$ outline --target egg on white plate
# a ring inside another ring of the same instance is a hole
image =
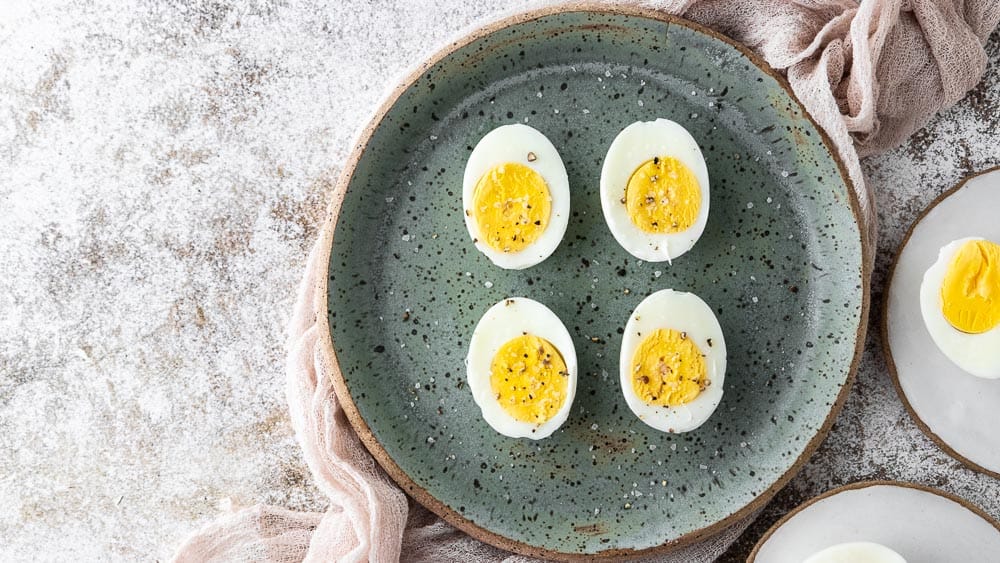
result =
[[[665,432],[680,433],[696,429],[710,417],[721,401],[726,367],[726,345],[718,320],[709,306],[695,294],[665,289],[649,295],[635,308],[624,329],[620,358],[620,382],[626,402],[633,413],[649,426]]]
[[[850,542],[831,546],[816,553],[806,559],[803,563],[906,563],[905,559],[895,551],[881,544],[870,542]]]
[[[611,144],[604,161],[600,179],[600,195],[604,217],[613,236],[624,249],[637,258],[651,262],[671,261],[690,250],[703,233],[708,220],[710,193],[707,167],[697,142],[683,126],[670,120],[661,118],[654,121],[633,123],[621,131]]]
[[[1000,378],[1000,244],[978,237],[958,239],[946,245],[940,250],[937,261],[925,272],[920,287],[920,310],[930,336],[942,353],[961,369],[975,376],[991,379]]]
[[[577,358],[572,340],[565,326],[555,314],[543,304],[528,298],[515,297],[502,300],[493,306],[482,316],[471,337],[466,361],[468,384],[485,421],[499,433],[512,438],[524,437],[538,440],[549,436],[565,422],[574,399],[577,382]]]
[[[482,138],[471,153],[464,172],[462,197],[466,226],[475,246],[496,265],[505,269],[524,269],[543,261],[555,251],[566,232],[570,208],[570,193],[567,173],[558,151],[542,133],[527,125],[511,124],[494,129]]]

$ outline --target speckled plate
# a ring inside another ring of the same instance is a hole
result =
[[[863,338],[868,303],[861,236],[853,192],[827,140],[780,79],[748,51],[699,26],[649,10],[601,5],[571,5],[520,14],[490,25],[445,48],[399,86],[362,135],[343,175],[329,274],[329,317],[339,371],[334,382],[351,422],[374,457],[411,496],[471,535],[511,551],[555,558],[614,557],[669,550],[708,537],[762,506],[795,472],[823,438],[846,394]],[[637,262],[615,242],[601,215],[598,181],[604,152],[624,125],[665,116],[684,124],[701,144],[712,180],[710,219],[699,244],[671,265]],[[580,371],[576,401],[566,425],[543,442],[505,438],[483,422],[466,383],[463,360],[473,327],[491,305],[507,296],[527,296],[548,305],[564,321],[577,345]],[[698,431],[673,436],[651,429],[631,415],[619,388],[617,369],[621,332],[630,312],[649,292],[668,287],[698,293],[716,312],[730,349],[725,395],[716,414]],[[500,270],[473,248],[461,216],[461,182],[466,159],[476,142],[493,127],[525,122],[545,133],[560,151],[569,174],[573,215],[563,242],[549,259],[525,271]]]
[[[1000,524],[979,508],[960,498],[929,487],[910,483],[886,481],[858,482],[832,490],[809,501],[794,510],[773,526],[760,540],[748,559],[748,563],[799,563],[816,552],[837,544],[862,541],[879,543],[897,552],[909,562],[978,562],[995,561],[1000,549]]]
[[[968,177],[933,201],[913,224],[904,239],[891,269],[883,303],[883,344],[889,370],[902,401],[920,428],[949,454],[975,470],[1000,479],[1000,435],[996,431],[1000,401],[1000,380],[983,379],[966,373],[945,356],[931,338],[921,315],[919,293],[924,274],[937,259],[941,248],[954,240],[974,236],[1000,241],[1000,225],[997,221],[997,211],[1000,207],[1000,168],[994,168]]]

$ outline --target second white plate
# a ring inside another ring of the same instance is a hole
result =
[[[993,169],[969,178],[934,201],[914,224],[900,248],[887,286],[883,319],[883,341],[889,368],[901,397],[920,428],[951,455],[974,469],[1000,478],[1000,433],[995,431],[1000,425],[1000,380],[983,379],[964,372],[948,359],[933,342],[924,324],[920,310],[919,290],[924,273],[937,259],[940,248],[957,239],[974,236],[1000,241],[1000,222],[997,218],[1000,207],[1000,169]]]
[[[873,481],[852,484],[833,490],[804,504],[790,513],[767,532],[754,549],[748,561],[755,563],[800,563],[809,556],[832,545],[849,542],[866,541],[879,543],[894,550],[911,563],[931,562],[938,563],[950,562],[965,563],[996,561],[1000,550],[1000,524],[966,501],[920,485],[883,481]]]

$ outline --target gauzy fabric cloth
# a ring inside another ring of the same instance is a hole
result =
[[[786,76],[794,92],[833,141],[857,192],[863,223],[864,243],[873,251],[876,231],[873,199],[861,172],[859,157],[878,153],[898,145],[939,110],[955,103],[980,80],[987,64],[983,44],[1000,19],[1000,2],[985,0],[866,0],[860,4],[850,0],[681,0],[651,4],[656,8],[706,25],[748,46]],[[304,513],[260,505],[226,514],[190,536],[176,554],[175,561],[264,561],[273,562],[326,561],[425,561],[529,561],[466,536],[420,506],[410,502],[374,461],[350,426],[330,381],[335,367],[327,317],[326,278],[334,222],[343,194],[343,183],[332,196],[331,213],[311,253],[288,332],[287,393],[292,424],[317,487],[330,499],[325,513]],[[662,561],[706,562],[716,559],[749,524],[753,515],[706,541],[656,558]]]

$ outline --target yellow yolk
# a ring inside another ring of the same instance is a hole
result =
[[[670,157],[662,157],[646,161],[635,170],[627,182],[625,202],[627,213],[633,223],[645,232],[654,233],[677,233],[688,229],[695,223],[700,209],[701,195],[698,180],[690,169],[677,159]]]
[[[552,418],[563,406],[567,395],[568,373],[563,357],[555,347],[545,339],[532,335],[523,335],[506,342],[495,355],[491,363],[491,388],[498,402],[507,413],[518,421],[540,424]]]
[[[528,166],[517,163],[506,163],[494,167],[481,177],[474,188],[473,207],[472,213],[483,241],[495,250],[503,252],[518,252],[535,242],[547,227],[551,212],[551,197],[547,184],[540,174]]]
[[[955,254],[948,268],[941,287],[942,312],[945,318],[955,329],[967,333],[976,334],[986,332],[1000,324],[1000,245],[986,240],[975,240],[964,243]]]
[[[637,348],[632,359],[632,384],[635,394],[648,404],[673,407],[687,403],[695,399],[708,384],[704,358],[699,348],[685,333],[670,329],[658,329],[643,340]]]

